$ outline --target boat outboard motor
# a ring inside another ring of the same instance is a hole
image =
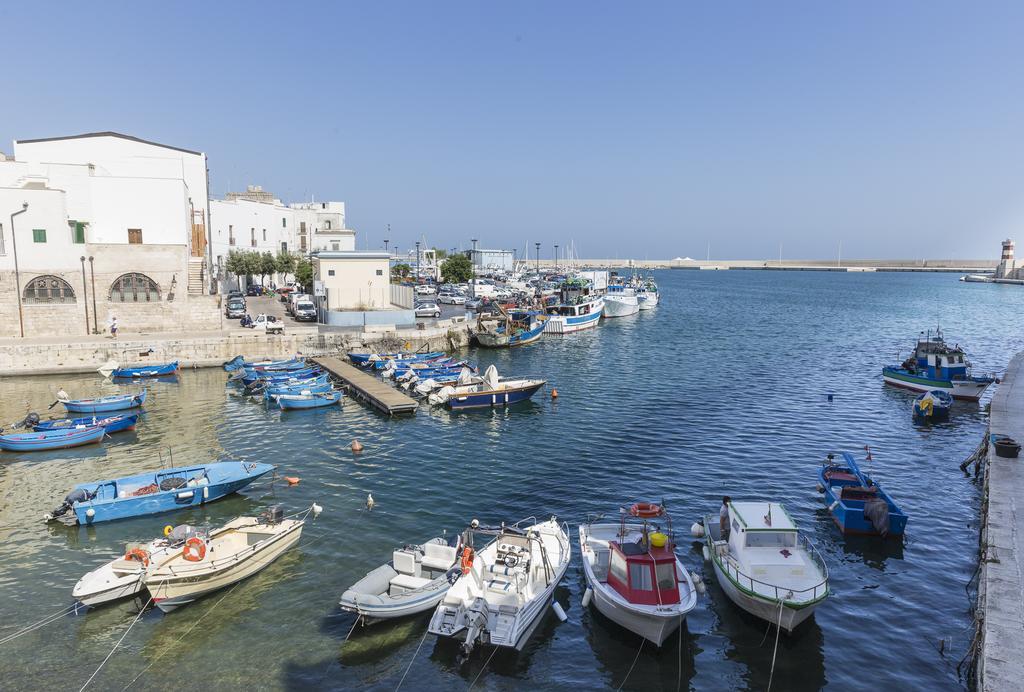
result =
[[[15,428],[32,428],[40,422],[40,416],[35,412],[31,412],[22,420],[12,426]]]
[[[48,514],[44,515],[44,519],[48,521],[57,517],[63,516],[72,508],[75,503],[82,502],[86,502],[95,496],[82,488],[78,488],[70,492],[65,498],[61,505]]]
[[[259,518],[260,523],[271,525],[280,523],[284,518],[283,506],[279,505],[273,505],[261,514]]]

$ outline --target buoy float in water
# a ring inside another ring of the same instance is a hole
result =
[[[593,589],[589,587],[586,590],[582,599],[582,605],[585,609],[589,604],[593,595]]]
[[[710,559],[710,554],[707,545],[703,546],[702,551],[703,557],[705,561],[709,561]]]
[[[554,611],[557,616],[562,622],[566,622],[568,618],[564,610],[560,604],[556,601],[552,601],[552,607]]]
[[[695,522],[691,527],[691,536],[698,538],[704,537],[705,533],[703,525],[699,522]]]
[[[368,493],[366,501],[366,508],[371,511],[375,504],[375,502],[373,498],[372,493]]]
[[[554,399],[558,398],[558,390],[553,388],[551,392],[551,398]]]
[[[351,442],[350,447],[352,451],[357,453],[363,451],[363,446],[356,438]]]
[[[314,502],[311,508],[313,516],[316,517],[323,511],[323,507]]]
[[[284,480],[290,485],[295,485],[299,483],[300,482],[300,478],[299,477],[295,477],[283,476]]]

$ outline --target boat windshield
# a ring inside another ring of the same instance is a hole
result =
[[[781,531],[748,531],[746,534],[746,546],[750,548],[758,548],[762,547],[777,548],[791,548],[796,546],[797,533],[790,531],[785,532]]]
[[[656,564],[657,585],[659,590],[664,590],[676,588],[676,567],[674,562],[660,562]]]

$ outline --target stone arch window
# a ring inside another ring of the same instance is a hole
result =
[[[129,273],[116,278],[111,287],[109,301],[117,303],[146,302],[158,302],[160,298],[159,288],[156,282],[146,275],[139,273]]]
[[[23,301],[27,304],[76,303],[76,298],[74,292],[70,285],[61,278],[51,275],[43,275],[30,280],[24,289]]]

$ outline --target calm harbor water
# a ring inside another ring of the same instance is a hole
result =
[[[657,274],[664,294],[658,309],[510,352],[470,352],[483,365],[494,362],[503,374],[537,375],[549,379],[549,391],[512,410],[457,414],[424,410],[407,419],[388,420],[349,400],[341,409],[284,413],[239,399],[225,386],[226,374],[215,370],[183,372],[177,383],[155,382],[139,429],[88,448],[0,458],[0,638],[63,608],[79,576],[120,552],[127,541],[151,539],[168,523],[219,524],[279,502],[291,513],[318,501],[325,509],[296,548],[251,580],[172,613],[144,612],[92,685],[104,688],[168,689],[199,680],[210,689],[394,689],[410,664],[403,689],[501,689],[618,688],[636,657],[624,689],[764,689],[771,673],[773,636],[726,600],[687,529],[701,513],[717,511],[720,497],[779,499],[819,547],[829,566],[833,595],[807,624],[779,642],[774,689],[959,689],[956,665],[971,640],[970,604],[965,591],[977,565],[979,485],[956,468],[982,437],[987,420],[982,406],[957,402],[950,423],[922,429],[911,425],[911,394],[882,386],[880,367],[906,354],[916,334],[941,320],[949,339],[967,346],[977,371],[998,372],[1021,345],[1024,328],[1020,287],[958,283],[954,275],[676,271]],[[344,588],[387,559],[395,546],[461,530],[474,516],[486,523],[555,514],[575,525],[589,512],[610,511],[633,499],[665,500],[674,515],[682,561],[703,574],[710,587],[684,626],[659,652],[615,626],[580,602],[585,587],[575,540],[573,563],[556,595],[570,618],[562,624],[550,612],[522,654],[500,651],[487,663],[486,647],[460,666],[455,644],[423,636],[427,617],[349,631],[354,620],[335,606]],[[276,463],[283,474],[301,476],[299,486],[266,483],[198,510],[82,528],[43,524],[40,516],[58,503],[73,484],[155,468],[170,458],[178,465],[223,456]],[[66,617],[0,646],[0,678],[5,689],[78,688],[85,682],[139,613],[140,602],[126,602]],[[870,469],[910,516],[906,540],[896,545],[840,537],[814,487],[817,464],[829,450],[859,450],[868,443],[876,456]],[[28,405],[43,414],[59,385],[76,397],[130,389],[86,375],[1,380],[0,421],[21,418]],[[366,446],[358,456],[347,448],[354,437]],[[369,491],[378,503],[371,512],[363,506]]]

